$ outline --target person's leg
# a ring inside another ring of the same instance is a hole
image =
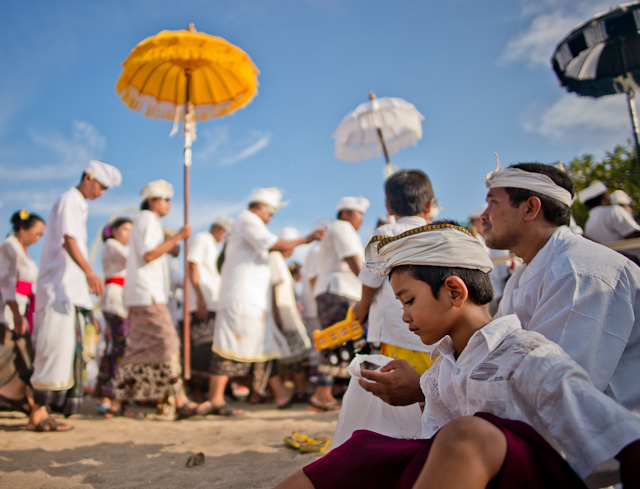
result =
[[[314,489],[313,485],[309,479],[301,469],[300,471],[296,472],[272,488],[274,489]]]
[[[426,463],[412,488],[417,489],[424,489],[432,487],[457,489],[462,487],[470,489],[476,488],[484,489],[487,485],[499,472],[504,462],[507,451],[507,439],[501,430],[486,420],[476,417],[461,417],[451,421],[440,430],[434,439]]]

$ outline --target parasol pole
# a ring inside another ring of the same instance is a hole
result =
[[[633,132],[636,152],[636,160],[640,166],[640,147],[638,133],[638,122],[634,103],[633,99],[635,95],[634,87],[637,86],[632,76],[628,71],[627,59],[624,52],[623,45],[625,38],[617,39],[617,46],[623,70],[625,74],[623,86],[624,86]]]
[[[185,137],[184,160],[184,221],[185,227],[189,222],[189,186],[190,168],[192,161],[192,138],[195,131],[195,121],[192,113],[193,109],[190,99],[190,87],[191,75],[189,71],[186,71],[185,125],[184,126]],[[188,238],[184,239],[184,269],[183,298],[183,332],[184,364],[183,371],[184,379],[188,381],[191,377],[190,366],[190,327],[189,304],[189,270],[187,256],[188,258]]]
[[[627,100],[628,106],[632,126],[635,145],[636,153],[636,158],[640,165],[640,148],[638,131],[638,122],[637,115],[635,107],[634,99],[635,93],[632,89],[625,92]]]
[[[378,138],[382,148],[387,166],[385,167],[389,175],[393,174],[393,170],[391,167],[391,163],[389,157],[387,148],[382,134],[382,130],[380,127],[376,127]],[[369,98],[372,101],[377,98],[373,91],[370,91]]]

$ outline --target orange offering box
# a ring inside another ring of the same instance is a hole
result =
[[[354,319],[352,308],[349,308],[345,319],[334,324],[326,329],[314,331],[313,337],[316,350],[320,350],[334,347],[342,344],[350,340],[356,339],[364,335],[364,330],[360,322]]]

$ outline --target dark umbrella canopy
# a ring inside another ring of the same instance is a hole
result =
[[[637,117],[633,100],[635,93],[639,89],[640,73],[640,1],[618,6],[598,15],[571,31],[557,46],[552,57],[552,66],[561,84],[569,91],[582,96],[597,97],[619,93],[625,93],[627,100],[636,150],[636,156],[640,155],[640,139]]]
[[[638,89],[636,81],[640,81],[640,2],[634,2],[617,7],[594,17],[587,22],[577,27],[562,40],[555,49],[552,59],[553,68],[562,86],[566,87],[568,91],[584,96],[598,97]]]

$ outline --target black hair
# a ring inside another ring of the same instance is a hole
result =
[[[302,265],[300,263],[293,261],[295,262],[291,262],[288,267],[291,274],[293,277],[296,273],[300,273],[302,269]]]
[[[430,285],[434,297],[437,298],[440,289],[448,277],[453,276],[459,277],[465,284],[468,290],[471,302],[477,305],[484,305],[490,303],[493,298],[493,289],[489,274],[477,269],[470,269],[458,267],[449,267],[425,265],[398,265],[391,270],[389,274],[389,279],[393,273],[410,273],[413,278],[424,282]],[[462,227],[456,220],[436,220],[431,225],[446,224]]]
[[[537,197],[541,203],[541,208],[545,219],[552,224],[559,226],[570,224],[571,212],[570,207],[551,197],[530,190],[517,188],[504,188],[509,196],[510,202],[513,207],[518,207],[521,203],[531,197]],[[551,165],[539,163],[520,163],[511,166],[510,168],[517,168],[529,172],[542,174],[550,178],[554,183],[570,192],[572,198],[575,194],[575,188],[570,178],[567,173]]]
[[[590,210],[602,204],[602,200],[606,193],[604,193],[585,201],[583,205],[589,210]]]
[[[83,181],[85,177],[85,176],[89,175],[85,172],[83,172],[81,176],[81,178],[79,183],[80,185]]]
[[[147,198],[141,203],[140,208],[142,210],[149,210],[149,199]]]
[[[105,226],[102,231],[102,240],[103,242],[110,238],[113,238],[113,231],[117,229],[124,224],[134,222],[130,218],[126,217],[121,217],[106,225]]]
[[[30,213],[26,213],[26,217],[23,219],[21,215],[22,213],[24,216],[23,210],[14,212],[10,219],[12,226],[13,232],[16,233],[21,229],[28,230],[32,228],[38,221],[44,223],[45,223],[44,219],[36,214]]]
[[[422,213],[434,197],[434,193],[430,179],[425,173],[419,170],[401,170],[387,179],[384,186],[386,203],[391,213],[400,217],[413,216]]]

